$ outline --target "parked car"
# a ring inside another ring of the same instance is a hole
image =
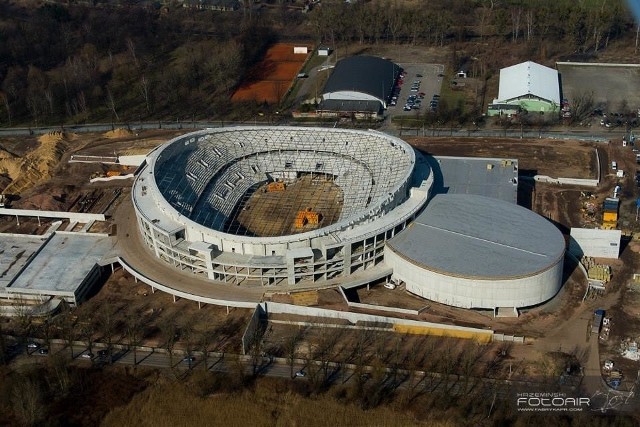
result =
[[[93,359],[94,358],[94,354],[90,352],[85,352],[80,355],[81,358],[89,359]]]
[[[27,344],[27,348],[32,349],[36,349],[40,347],[40,344],[34,342],[30,342]]]
[[[300,370],[295,373],[296,378],[297,377],[305,377],[306,375],[306,373],[302,370]]]
[[[183,364],[184,363],[194,363],[196,360],[195,356],[187,356],[182,359]]]
[[[390,282],[386,282],[384,285],[385,288],[392,290],[396,289],[397,285],[394,283]]]
[[[38,354],[43,355],[48,355],[49,351],[47,348],[41,348],[38,350]]]

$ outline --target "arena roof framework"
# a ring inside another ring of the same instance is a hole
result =
[[[369,269],[381,262],[384,242],[406,226],[427,200],[433,180],[429,165],[404,141],[378,132],[320,128],[258,127],[210,129],[176,138],[150,154],[134,184],[133,200],[144,240],[159,258],[180,268],[207,275],[212,280],[272,284],[324,281]],[[307,173],[329,176],[342,192],[342,205],[338,221],[319,228],[294,234],[258,236],[228,226],[244,197],[262,183],[277,180],[296,180]]]

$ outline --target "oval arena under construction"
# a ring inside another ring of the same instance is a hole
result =
[[[178,137],[152,151],[139,169],[131,195],[142,240],[157,258],[181,271],[209,280],[212,287],[231,285],[289,291],[342,285],[357,286],[387,279],[406,283],[406,290],[432,300],[468,308],[521,307],[537,305],[553,297],[561,287],[564,245],[561,233],[554,226],[529,210],[503,201],[466,194],[435,194],[435,180],[442,176],[436,164],[399,139],[379,132],[342,129],[262,126],[207,129]],[[433,223],[448,217],[451,229]],[[492,262],[472,257],[477,250]],[[542,237],[527,242],[528,233]]]
[[[322,283],[372,269],[382,263],[385,242],[406,227],[427,201],[432,183],[432,175],[428,164],[406,142],[381,133],[338,129],[271,127],[245,127],[204,130],[179,137],[160,147],[150,154],[134,184],[133,201],[144,240],[159,258],[179,268],[225,283],[273,285],[304,285]]]

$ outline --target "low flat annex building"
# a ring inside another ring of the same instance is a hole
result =
[[[0,283],[0,297],[9,301],[18,299],[45,302],[51,298],[63,300],[72,305],[76,305],[82,301],[96,283],[101,273],[100,261],[113,246],[113,239],[107,235],[90,233],[79,233],[58,231],[48,235],[38,236],[11,234],[0,234],[0,266],[4,269]]]
[[[520,110],[545,114],[558,112],[561,105],[559,77],[557,70],[530,61],[528,61],[501,69],[500,76],[498,97],[488,106],[488,116],[516,113]]]

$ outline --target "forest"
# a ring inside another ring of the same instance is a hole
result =
[[[296,1],[275,0],[268,4],[246,0],[238,10],[225,12],[183,7],[181,3],[133,2],[78,4],[71,2],[38,4],[15,2],[0,2],[0,126],[24,126],[57,125],[94,122],[187,119],[238,119],[251,115],[257,106],[231,104],[230,97],[248,69],[259,60],[269,45],[277,41],[305,41],[337,46],[388,44],[409,44],[461,51],[473,45],[475,54],[482,57],[480,76],[490,76],[506,64],[491,48],[497,44],[518,47],[517,51],[551,59],[573,55],[593,61],[615,41],[626,40],[637,49],[639,30],[622,0],[539,0],[532,2],[521,0],[373,0],[347,3],[341,0],[322,0],[305,13]],[[450,68],[465,58],[451,55]]]

